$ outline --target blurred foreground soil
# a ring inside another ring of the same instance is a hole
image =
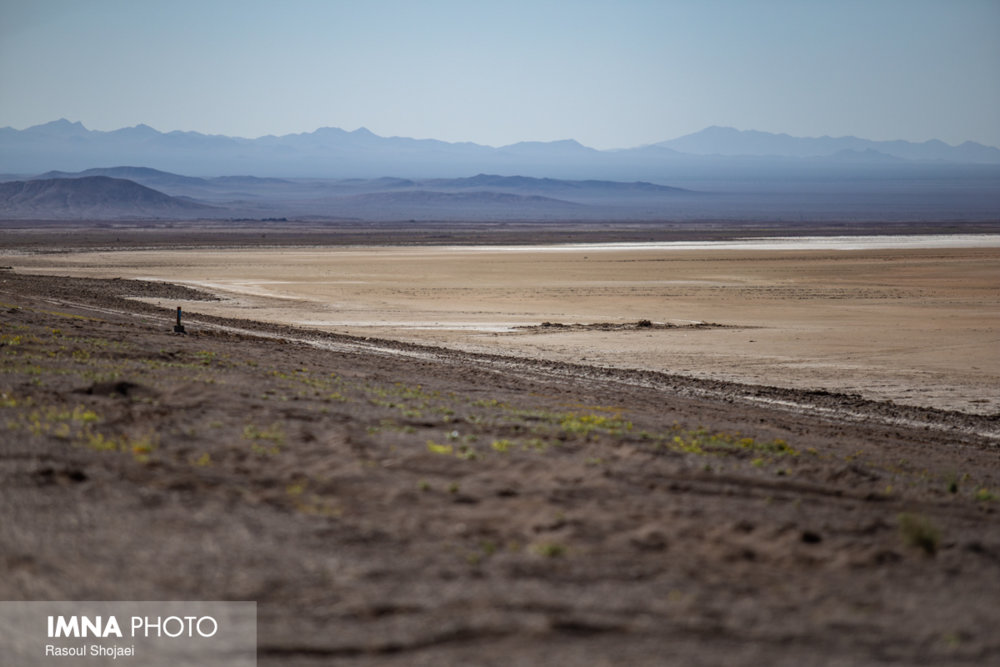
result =
[[[125,297],[198,298],[196,293],[169,285],[27,276],[0,272],[0,596],[9,600],[257,600],[260,664],[461,665],[734,665],[991,664],[1000,662],[1000,468],[996,417],[909,409],[830,394],[784,392],[782,400],[749,401],[746,387],[527,360],[505,363],[489,357],[203,317],[186,323],[187,335],[173,334],[173,313]]]

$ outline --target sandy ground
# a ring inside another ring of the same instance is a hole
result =
[[[223,297],[222,302],[153,301],[164,306],[181,305],[192,312],[255,319],[339,332],[436,344],[462,349],[684,374],[689,376],[804,389],[822,389],[904,404],[984,414],[1000,411],[1000,248],[786,249],[777,251],[750,247],[716,250],[694,245],[687,249],[619,249],[612,246],[571,248],[401,247],[139,250],[6,256],[3,261],[22,271],[79,276],[154,279],[207,289]],[[538,327],[543,324],[613,324],[619,327]],[[644,319],[663,326],[644,328],[622,326]],[[701,322],[724,326],[707,328],[689,326]]]

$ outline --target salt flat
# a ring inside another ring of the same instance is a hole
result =
[[[654,370],[749,383],[845,392],[903,403],[984,414],[1000,413],[1000,248],[986,236],[969,243],[942,236],[938,242],[836,243],[737,244],[492,247],[375,247],[137,250],[10,256],[4,260],[20,271],[92,277],[124,277],[168,281],[216,292],[224,301],[175,304],[195,312],[286,323],[348,333],[431,343],[473,350]],[[633,323],[640,320],[679,325],[674,328],[586,329],[536,328],[541,324]],[[690,328],[697,322],[725,325],[719,328]]]

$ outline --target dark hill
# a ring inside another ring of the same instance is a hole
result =
[[[121,166],[105,168],[93,168],[78,172],[50,171],[35,177],[40,180],[55,179],[61,179],[102,176],[118,179],[126,179],[152,188],[159,187],[202,186],[208,183],[205,179],[181,175],[146,167]]]
[[[38,219],[154,217],[196,217],[217,210],[212,207],[196,202],[167,195],[129,180],[112,178],[105,176],[88,176],[90,177],[46,179],[0,183],[0,216],[7,218],[23,218]]]

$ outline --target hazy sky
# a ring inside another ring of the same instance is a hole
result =
[[[185,130],[250,137],[311,131],[321,126],[366,127],[378,134],[502,145],[519,141],[573,138],[595,148],[631,147],[677,137],[713,125],[813,136],[851,134],[872,139],[976,141],[1000,147],[1000,0],[879,0],[503,1],[133,0],[0,0],[0,125],[22,128],[63,117],[103,131],[144,123],[162,131]]]

